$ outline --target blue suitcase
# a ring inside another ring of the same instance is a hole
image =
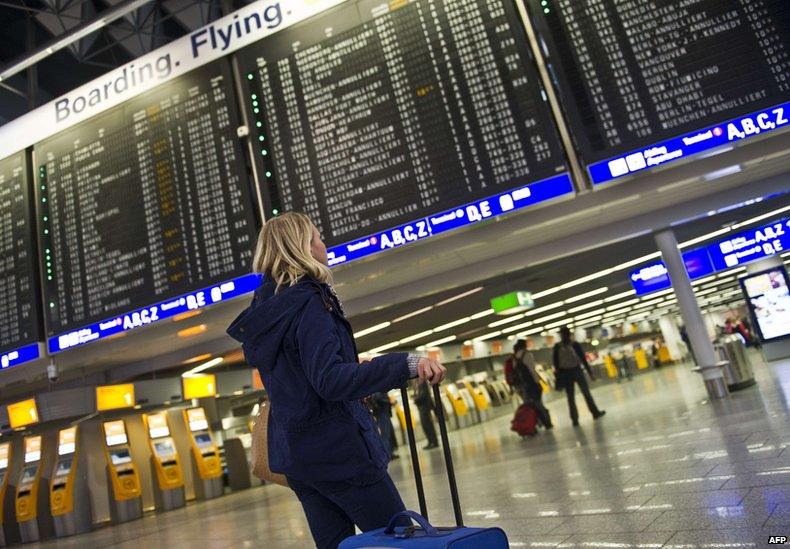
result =
[[[509,547],[507,536],[501,528],[474,528],[464,526],[449,444],[443,408],[438,385],[434,387],[434,407],[438,420],[456,523],[456,527],[435,527],[429,524],[426,503],[408,397],[406,388],[401,389],[405,419],[421,514],[407,510],[394,516],[387,527],[372,531],[348,538],[340,544],[339,549],[366,549],[405,548],[409,549],[426,548],[479,549],[500,549]],[[413,520],[418,526],[404,524],[410,524]]]

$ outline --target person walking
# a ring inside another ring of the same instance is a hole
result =
[[[403,501],[387,471],[388,455],[372,417],[362,400],[368,395],[401,387],[412,377],[438,385],[444,378],[447,370],[438,361],[405,353],[391,353],[360,363],[351,326],[333,289],[326,248],[318,231],[308,217],[299,213],[287,213],[267,220],[260,232],[253,261],[253,271],[263,275],[262,284],[255,292],[250,307],[238,316],[228,329],[228,334],[241,343],[247,363],[258,369],[270,399],[267,447],[271,472],[284,474],[289,485],[301,502],[316,546],[320,549],[334,549],[344,539],[353,535],[355,525],[365,532],[385,526],[396,513],[404,510]]]
[[[526,341],[522,339],[516,342],[513,349],[514,353],[513,377],[514,387],[518,387],[524,402],[532,406],[538,414],[539,422],[548,430],[553,428],[550,414],[548,410],[542,402],[543,387],[540,382],[540,377],[537,372],[534,357],[531,352],[527,350]]]
[[[416,388],[415,405],[417,406],[420,420],[428,444],[423,448],[426,450],[434,449],[439,447],[436,431],[433,421],[434,405],[433,399],[431,395],[431,391],[427,382],[420,382]],[[441,403],[436,404],[441,406]]]
[[[586,402],[588,408],[595,420],[603,416],[607,412],[598,409],[590,391],[589,384],[582,368],[586,369],[591,379],[595,380],[593,372],[585,356],[581,345],[573,340],[569,327],[562,327],[560,331],[560,341],[553,347],[553,363],[558,389],[565,388],[571,419],[574,426],[579,426],[578,411],[575,400],[575,385],[578,384]]]
[[[369,403],[372,411],[376,419],[383,442],[391,461],[400,458],[394,451],[394,447],[392,443],[394,432],[391,419],[392,417],[392,404],[387,393],[379,392],[372,395],[369,399]]]

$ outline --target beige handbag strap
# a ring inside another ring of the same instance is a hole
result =
[[[262,480],[283,486],[289,486],[285,475],[272,472],[269,465],[268,448],[268,423],[271,406],[271,404],[267,401],[260,404],[258,414],[253,426],[252,434],[251,459],[251,470],[253,475]]]

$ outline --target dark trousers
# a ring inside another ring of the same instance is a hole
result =
[[[552,426],[551,416],[548,410],[542,402],[542,389],[539,387],[524,391],[524,401],[533,406],[538,414],[540,423],[545,427],[549,427]]]
[[[578,411],[575,399],[575,384],[579,385],[589,410],[594,416],[598,415],[599,411],[590,391],[589,384],[585,375],[581,368],[576,368],[572,370],[561,370],[557,373],[559,382],[565,389],[571,418],[573,422],[578,422]]]
[[[421,424],[427,440],[429,444],[438,445],[437,435],[432,416],[432,405],[417,405]]]
[[[318,549],[335,549],[341,541],[355,534],[354,525],[358,526],[363,532],[385,527],[393,516],[406,508],[390,476],[386,473],[381,480],[371,485],[360,486],[339,482],[323,482],[307,483],[288,478],[289,484],[302,504],[314,541]]]
[[[376,418],[379,427],[382,440],[389,456],[391,456],[393,452],[392,440],[393,438],[393,430],[390,412],[388,411],[385,413],[377,414]]]

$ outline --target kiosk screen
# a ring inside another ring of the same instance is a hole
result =
[[[204,448],[213,446],[213,442],[209,434],[205,433],[195,435],[195,442],[199,448]]]
[[[116,466],[131,463],[132,459],[128,449],[124,449],[114,450],[110,452],[110,455],[112,464]]]
[[[172,456],[176,454],[176,450],[172,439],[163,439],[165,440],[154,441],[154,447],[155,453],[160,457],[165,457]]]

